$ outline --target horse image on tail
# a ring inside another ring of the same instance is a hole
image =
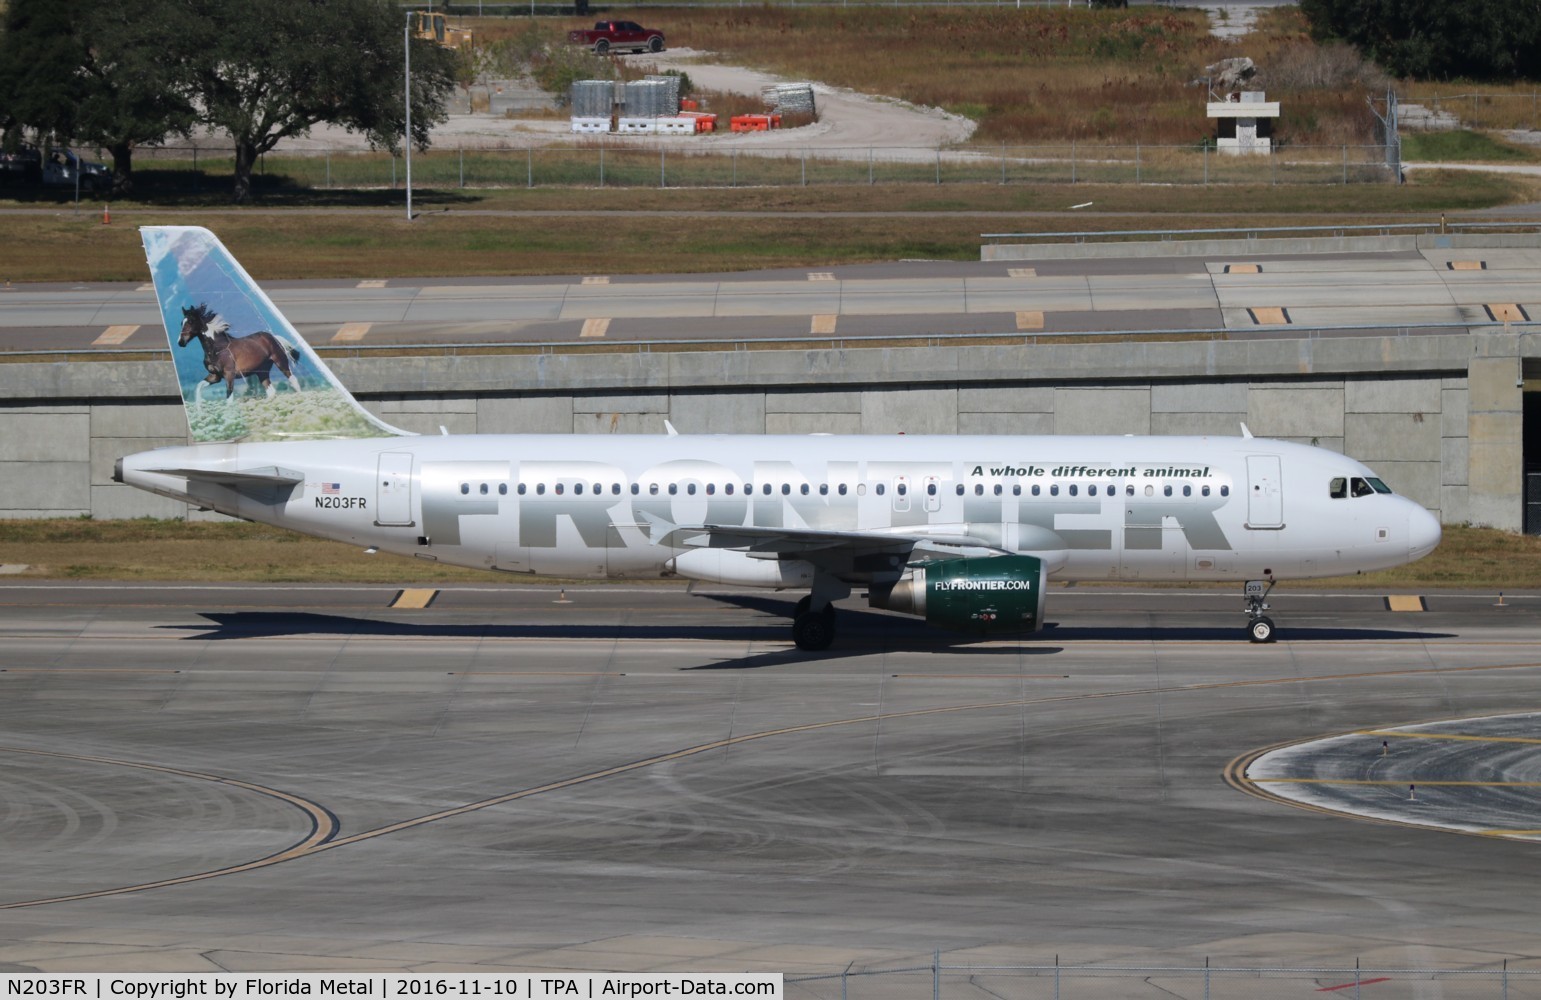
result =
[[[177,346],[185,347],[196,337],[204,350],[204,365],[209,374],[197,387],[196,398],[201,399],[204,387],[223,381],[227,384],[227,401],[233,396],[235,380],[257,376],[269,399],[277,393],[270,377],[275,364],[297,392],[301,387],[292,370],[290,362],[301,357],[298,349],[270,332],[262,331],[243,336],[230,336],[228,323],[203,303],[182,309],[184,320]]]

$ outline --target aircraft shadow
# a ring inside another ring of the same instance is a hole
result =
[[[309,612],[202,612],[206,623],[161,625],[157,627],[193,640],[216,641],[305,636],[423,639],[477,639],[706,640],[743,643],[788,642],[791,601],[742,595],[702,595],[711,600],[767,614],[767,621],[728,625],[680,623],[509,624],[402,621]],[[938,630],[916,619],[851,608],[839,609],[839,635],[831,649],[810,654],[788,646],[749,655],[678,668],[683,671],[738,670],[805,665],[888,651],[995,657],[1047,656],[1059,653],[1079,642],[1136,641],[1218,641],[1246,645],[1242,627],[1144,626],[1062,626],[1052,623],[1032,636],[995,635],[987,637]],[[1428,631],[1337,627],[1280,628],[1279,635],[1286,642],[1333,642],[1450,639],[1452,634]]]

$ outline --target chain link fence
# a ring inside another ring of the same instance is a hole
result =
[[[1284,146],[1267,155],[1232,155],[1203,146],[1102,145],[980,146],[943,149],[896,146],[741,151],[688,148],[683,138],[644,145],[605,142],[502,148],[432,149],[412,156],[414,188],[603,187],[639,188],[762,187],[898,184],[1053,184],[1272,185],[1380,183],[1397,180],[1386,145]],[[267,182],[303,189],[381,189],[405,185],[403,159],[385,153],[361,151],[321,151],[302,154],[267,154],[257,168]],[[156,172],[159,183],[196,189],[217,184],[233,172],[234,150],[213,145],[137,149],[134,169]]]
[[[786,974],[783,993],[790,1000],[888,1000],[962,998],[996,998],[1000,1000],[1154,1000],[1159,997],[1191,1000],[1267,1000],[1323,994],[1349,1000],[1426,1000],[1533,1000],[1541,995],[1541,970],[1501,967],[1481,970],[1422,970],[1354,968],[1126,967],[1088,966],[999,966],[946,964],[938,954],[930,965],[880,969],[850,969],[827,975]]]

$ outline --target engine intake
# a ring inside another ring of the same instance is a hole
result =
[[[870,606],[923,617],[928,623],[950,629],[985,632],[1033,632],[1042,626],[1045,597],[1043,560],[1030,556],[995,556],[941,561],[913,571],[887,591],[872,590],[869,594]]]

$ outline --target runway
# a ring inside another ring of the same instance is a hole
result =
[[[1275,592],[1278,644],[1246,644],[1237,593],[1064,588],[1049,596],[1050,629],[1023,640],[975,642],[846,602],[836,647],[813,657],[791,648],[780,595],[667,587],[540,587],[496,584],[439,590],[425,608],[405,609],[395,587],[19,584],[0,587],[0,972],[459,968],[829,972],[925,959],[1151,963],[1478,968],[1538,957],[1531,883],[1541,864],[1536,842],[1323,813],[1247,792],[1244,759],[1283,743],[1412,727],[1506,740],[1500,753],[1474,754],[1483,782],[1535,781],[1536,732],[1526,721],[1472,729],[1457,720],[1538,710],[1540,595],[1432,594],[1392,612],[1383,594]],[[1433,809],[1461,809],[1462,788],[1425,781],[1411,757],[1397,771]],[[1440,754],[1441,777],[1464,765]]]
[[[813,270],[782,270],[732,274],[634,276],[597,274],[561,278],[466,278],[264,282],[264,288],[300,332],[316,347],[722,341],[844,337],[1000,336],[1206,330],[1262,338],[1302,336],[1322,327],[1399,327],[1430,332],[1498,322],[1524,323],[1541,312],[1541,250],[1495,248],[1314,255],[1216,255],[1200,257],[964,262],[914,261]],[[20,285],[0,290],[0,352],[82,350],[141,351],[167,348],[153,291],[149,284]]]

